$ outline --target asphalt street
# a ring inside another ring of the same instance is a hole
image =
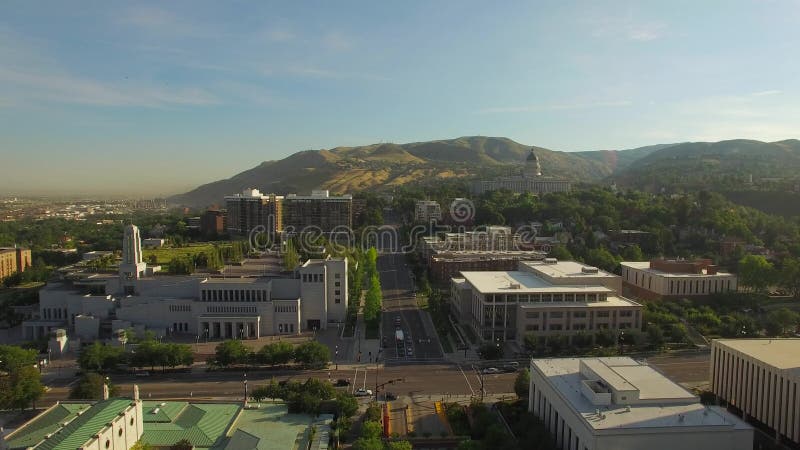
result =
[[[386,254],[378,257],[377,268],[380,275],[383,297],[382,334],[385,338],[386,346],[384,350],[387,360],[397,359],[416,360],[438,360],[443,357],[442,350],[437,335],[427,312],[419,309],[416,303],[414,292],[414,284],[411,272],[407,266],[404,254]],[[403,333],[404,339],[400,342],[395,341],[397,326]],[[411,353],[406,349],[411,347]]]

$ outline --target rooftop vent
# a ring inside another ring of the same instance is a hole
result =
[[[516,283],[512,282],[509,286],[510,289],[521,289],[520,283]]]
[[[558,259],[554,258],[545,258],[544,261],[545,264],[556,264],[558,263]]]
[[[160,412],[160,408],[157,407],[155,408],[151,411],[151,414],[158,414]]]
[[[581,272],[585,274],[595,274],[599,273],[599,269],[596,267],[584,266],[581,268]]]

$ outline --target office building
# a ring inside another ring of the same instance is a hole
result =
[[[596,358],[535,359],[531,361],[528,409],[542,421],[555,440],[558,448],[568,450],[752,450],[754,429],[723,408],[703,405],[696,396],[650,367],[627,357]]]
[[[534,251],[516,251],[512,250],[506,251],[488,251],[474,250],[456,251],[434,250],[432,254],[428,259],[428,271],[431,281],[438,283],[447,283],[454,277],[459,277],[460,272],[465,271],[512,271],[516,269],[521,261],[537,261],[542,260],[546,257],[546,253]]]
[[[526,334],[531,333],[542,338],[552,335],[572,336],[579,333],[593,334],[600,330],[641,330],[642,306],[620,295],[621,283],[620,277],[580,263],[547,258],[542,261],[521,261],[516,271],[486,271],[474,272],[462,271],[460,276],[452,280],[452,307],[454,313],[472,327],[478,336],[485,341],[514,340],[521,342]]]
[[[516,176],[502,177],[492,180],[484,180],[474,181],[471,186],[471,191],[475,194],[479,195],[487,192],[501,190],[506,190],[516,193],[521,193],[544,194],[556,192],[569,192],[571,189],[571,182],[564,180],[551,178],[542,176],[542,167],[538,158],[532,148],[522,168],[522,176]]]
[[[693,261],[683,260],[656,259],[648,262],[621,262],[624,294],[647,300],[676,299],[690,297],[705,297],[717,293],[736,291],[738,286],[737,277],[730,273],[722,271],[708,259],[697,260]]]
[[[8,248],[0,248],[0,281],[14,274],[23,272],[32,265],[31,260],[31,250],[17,247],[12,247]]]
[[[440,204],[436,201],[426,200],[419,200],[415,202],[414,221],[420,223],[428,223],[432,221],[440,222],[442,219],[442,213]]]
[[[281,230],[282,216],[281,197],[274,194],[264,195],[257,189],[245,189],[242,193],[225,197],[227,231],[233,235],[245,236],[256,229],[272,235]]]
[[[313,190],[311,195],[305,196],[294,194],[288,194],[283,198],[282,231],[290,233],[300,233],[304,231],[319,231],[323,233],[340,232],[352,230],[352,195],[333,196],[326,190]]]
[[[212,237],[225,233],[226,229],[226,216],[225,211],[214,209],[209,209],[200,216],[200,232],[203,236]]]
[[[87,340],[109,337],[114,330],[133,328],[151,330],[158,335],[182,334],[207,339],[255,338],[262,336],[297,334],[303,331],[321,330],[344,323],[348,303],[347,260],[343,258],[312,259],[304,262],[292,275],[256,273],[230,277],[204,275],[188,276],[157,275],[142,259],[138,228],[130,224],[124,231],[123,256],[118,275],[86,274],[67,277],[64,281],[49,283],[39,292],[38,318],[22,322],[25,339],[37,339],[56,329],[65,329],[71,335]]]
[[[791,443],[800,448],[800,339],[721,339],[712,341],[711,356],[711,389],[718,398],[745,419],[771,429],[778,440]]]

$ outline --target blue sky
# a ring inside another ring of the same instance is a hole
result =
[[[0,9],[0,193],[58,192],[172,194],[208,181],[225,178],[265,160],[281,158],[298,150],[385,142],[409,142],[472,135],[506,136],[522,143],[559,150],[622,149],[657,143],[738,138],[773,140],[800,137],[800,3],[792,1],[545,1],[533,2],[439,1],[411,2],[133,2],[111,1],[54,2],[5,0]]]

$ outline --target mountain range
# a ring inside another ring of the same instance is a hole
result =
[[[251,187],[262,191],[283,194],[291,192],[306,193],[314,189],[327,189],[334,193],[350,193],[368,189],[388,189],[402,185],[454,178],[472,179],[513,174],[518,172],[532,148],[540,160],[545,177],[554,177],[589,183],[609,183],[656,192],[702,189],[723,190],[739,190],[765,186],[764,179],[769,181],[771,187],[786,190],[783,184],[796,182],[800,168],[800,140],[766,142],[747,140],[732,140],[716,142],[695,142],[653,145],[634,149],[563,152],[518,143],[508,138],[473,136],[454,139],[401,144],[381,143],[364,146],[300,151],[280,160],[266,161],[229,178],[202,185],[186,193],[173,196],[167,200],[172,204],[199,207],[222,203],[223,197]]]

